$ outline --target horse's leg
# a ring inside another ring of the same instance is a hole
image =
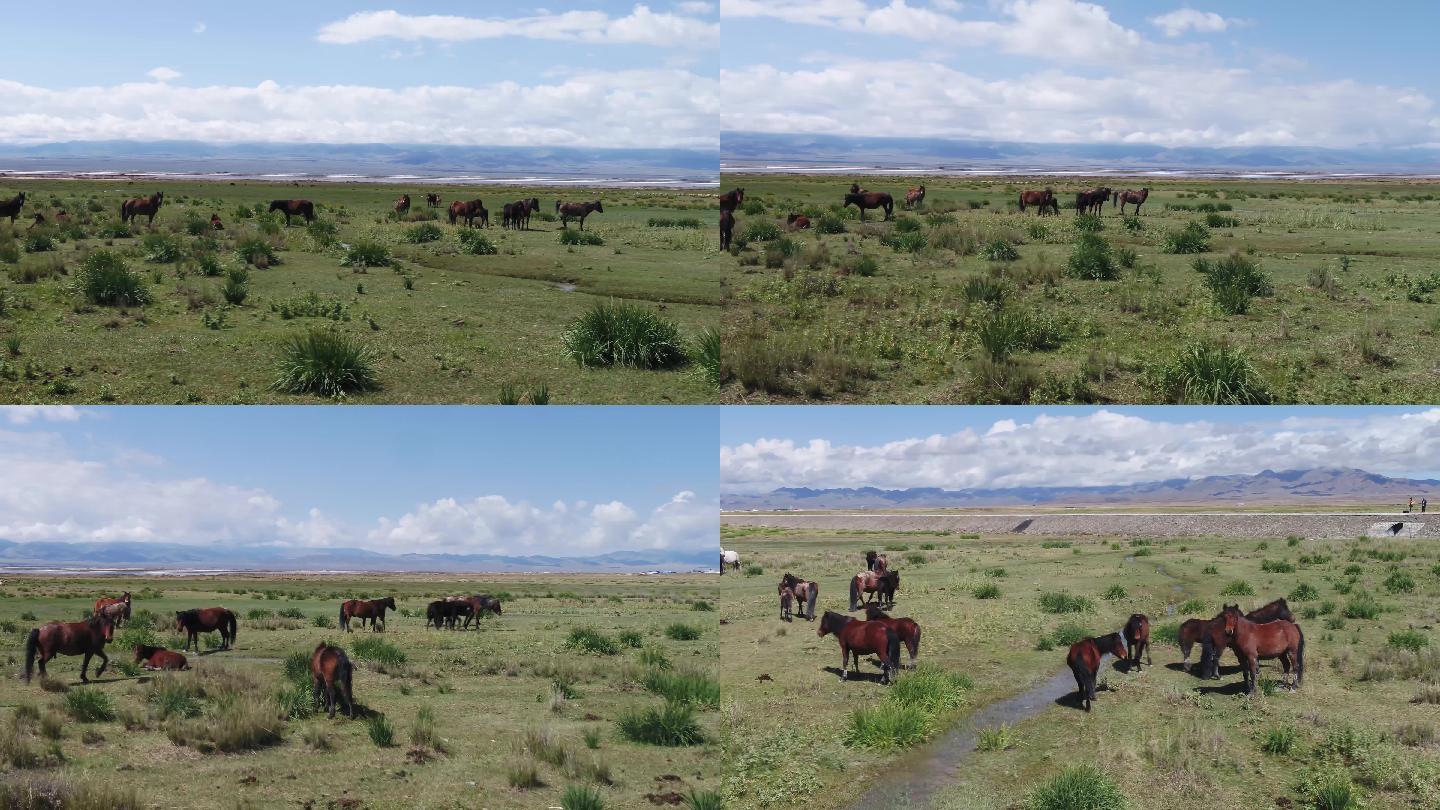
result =
[[[81,683],[89,683],[89,679],[87,674],[87,670],[92,656],[92,652],[86,651],[83,655],[82,663],[81,678]]]
[[[1151,657],[1151,647],[1150,642],[1148,639],[1143,642],[1143,648],[1146,658],[1146,665],[1153,665],[1153,661]]]
[[[312,674],[312,694],[313,702],[316,707],[323,707],[323,679],[318,676]]]
[[[104,652],[103,647],[95,653],[101,658],[101,663],[99,668],[95,674],[97,678],[101,676],[108,666],[108,658]]]

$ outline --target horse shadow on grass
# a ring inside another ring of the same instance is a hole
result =
[[[863,670],[857,671],[851,670],[845,679],[851,681],[867,681],[877,683],[883,683],[883,674],[880,672],[874,672]],[[840,679],[843,674],[841,668],[832,666],[825,666],[822,670],[830,673]]]

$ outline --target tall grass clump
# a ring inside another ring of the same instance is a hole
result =
[[[687,810],[723,810],[723,799],[720,793],[713,791],[696,791],[692,789],[684,798],[685,805]]]
[[[342,398],[350,394],[373,390],[379,387],[373,352],[357,340],[341,332],[317,329],[290,336],[282,342],[278,376],[272,386],[277,390],[294,394],[312,394],[333,398]]]
[[[365,240],[358,241],[350,246],[341,260],[341,266],[354,268],[387,267],[394,265],[394,260],[387,246],[378,242]]]
[[[1001,595],[1001,589],[996,583],[985,583],[975,587],[972,591],[972,596],[977,599],[998,599]]]
[[[52,776],[22,778],[8,774],[6,779],[0,780],[0,806],[8,810],[139,810],[150,805],[142,801],[133,788],[109,785],[99,781],[75,781],[58,775]]]
[[[1102,238],[1092,233],[1083,233],[1077,241],[1065,266],[1065,272],[1069,277],[1087,280],[1113,280],[1119,277],[1120,269],[1113,257],[1109,243]]]
[[[989,261],[999,261],[1006,262],[1015,261],[1020,258],[1019,253],[1011,243],[1003,239],[996,239],[986,244],[979,252],[980,257]]]
[[[459,232],[457,238],[463,251],[471,255],[494,255],[498,253],[498,248],[486,235],[476,230],[467,229]]]
[[[1046,592],[1039,597],[1039,604],[1043,612],[1054,614],[1079,613],[1094,611],[1094,604],[1088,597],[1073,595],[1063,592]]]
[[[245,301],[249,294],[248,282],[249,278],[248,271],[241,267],[228,270],[226,281],[220,288],[221,296],[232,306],[240,306]]]
[[[720,697],[719,681],[704,673],[687,671],[671,671],[657,668],[647,671],[640,683],[649,691],[662,697],[671,702],[691,704],[703,708],[714,708],[718,706]]]
[[[1169,361],[1152,365],[1146,372],[1146,383],[1168,402],[1176,404],[1268,404],[1272,397],[1246,353],[1241,349],[1224,344],[1197,342],[1181,348]]]
[[[560,231],[559,240],[561,244],[573,246],[577,245],[600,246],[605,244],[604,238],[594,231],[582,231],[570,228],[565,228]]]
[[[1195,254],[1207,252],[1210,247],[1210,231],[1206,226],[1198,222],[1190,222],[1184,228],[1168,232],[1161,243],[1161,252],[1169,254]]]
[[[392,726],[383,714],[376,713],[367,718],[366,723],[368,736],[377,747],[386,748],[394,746],[394,730]]]
[[[1273,295],[1273,285],[1268,275],[1261,270],[1257,262],[1235,251],[1223,258],[1213,262],[1203,258],[1197,259],[1193,265],[1194,270],[1203,276],[1217,308],[1228,315],[1239,315],[1248,312],[1252,297]]]
[[[1383,605],[1372,595],[1365,591],[1359,591],[1354,594],[1344,607],[1343,614],[1346,619],[1377,620],[1384,611]]]
[[[240,239],[236,245],[236,256],[243,262],[262,269],[279,263],[278,257],[273,246],[265,239],[253,236]]]
[[[229,753],[263,748],[279,744],[283,741],[284,724],[277,705],[267,698],[245,692],[226,694],[226,699],[218,702],[213,713],[182,722],[171,722],[165,731],[174,744],[188,746],[204,753],[219,752]]]
[[[77,286],[85,298],[92,304],[108,306],[136,306],[150,303],[153,297],[139,275],[130,269],[119,254],[109,250],[98,250],[85,257],[81,264],[76,281]]]
[[[680,641],[692,641],[700,638],[702,632],[701,629],[692,625],[677,622],[669,625],[664,629],[664,634],[669,638]]]
[[[929,715],[938,715],[954,710],[963,704],[967,693],[973,686],[971,679],[960,673],[949,672],[933,664],[921,664],[914,670],[901,676],[891,687],[887,695],[888,700],[901,705],[917,708]]]
[[[1274,755],[1288,755],[1293,750],[1298,739],[1298,732],[1294,726],[1286,725],[1269,728],[1263,735],[1261,739],[1261,749],[1266,753]]]
[[[423,244],[438,241],[443,237],[444,231],[440,226],[432,222],[424,222],[406,229],[403,238],[407,243],[416,244]]]
[[[606,655],[616,655],[619,651],[619,645],[615,640],[593,628],[587,627],[572,628],[564,644],[565,648],[593,654]]]
[[[627,302],[600,302],[575,321],[562,337],[565,354],[582,366],[617,366],[645,369],[669,368],[682,364],[686,358],[685,348],[676,324],[643,306]]]
[[[585,785],[572,785],[567,787],[560,800],[560,807],[564,810],[604,810],[605,804],[603,798],[597,788]]]
[[[1117,784],[1108,775],[1090,764],[1066,767],[1061,773],[1036,787],[1028,795],[1023,806],[1025,810],[1124,810],[1128,805]]]
[[[718,386],[722,378],[722,343],[719,330],[709,327],[702,331],[695,341],[690,353],[690,358],[701,371],[705,378],[710,384]]]
[[[352,646],[352,655],[357,660],[391,668],[400,667],[407,663],[408,657],[406,652],[399,647],[383,639],[370,636],[358,639]]]
[[[626,712],[617,721],[621,735],[633,742],[669,747],[701,744],[705,738],[702,730],[695,717],[693,707],[685,703],[667,702],[660,708],[654,707]]]
[[[871,706],[862,706],[853,710],[843,736],[844,743],[853,747],[880,751],[906,748],[919,744],[929,736],[931,730],[930,719],[924,711],[917,706],[905,705],[888,701]]]
[[[71,689],[64,695],[63,702],[66,713],[78,722],[89,723],[110,721],[116,717],[116,711],[110,695],[93,687]]]

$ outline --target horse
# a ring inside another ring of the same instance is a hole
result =
[[[860,210],[860,220],[865,222],[865,211],[869,209],[883,208],[885,213],[884,221],[890,220],[893,213],[893,199],[890,194],[882,192],[876,193],[861,192],[846,194],[844,200],[844,207],[854,204]]]
[[[1067,662],[1077,682],[1077,692],[1084,709],[1089,712],[1096,693],[1096,679],[1103,655],[1108,653],[1118,659],[1126,658],[1124,643],[1120,633],[1112,633],[1105,636],[1087,638],[1072,644],[1067,655]]]
[[[1147,664],[1152,664],[1150,656],[1150,623],[1148,617],[1143,614],[1137,613],[1131,615],[1122,632],[1124,637],[1127,649],[1126,661],[1138,670],[1140,669],[1140,658],[1142,651],[1145,655]]]
[[[18,193],[15,197],[0,203],[0,218],[9,217],[13,231],[16,219],[18,218],[26,200],[26,193],[22,191]]]
[[[723,212],[732,212],[738,208],[743,202],[744,196],[744,190],[742,186],[736,188],[719,196],[720,210]]]
[[[453,201],[449,208],[449,221],[452,226],[456,224],[458,219],[464,219],[466,227],[473,227],[476,217],[480,219],[483,227],[489,227],[488,212],[483,206],[482,200],[476,199],[467,202]]]
[[[530,217],[533,212],[539,210],[540,204],[538,198],[531,198],[527,200],[522,200],[517,203],[518,207],[515,212],[518,216],[520,221],[519,229],[528,230]]]
[[[793,592],[788,588],[782,586],[779,588],[780,602],[780,620],[788,622],[792,620]]]
[[[727,566],[738,571],[740,567],[740,559],[737,551],[720,549],[720,570],[722,575]]]
[[[37,212],[33,215],[31,224],[27,229],[28,232],[38,226],[43,228],[46,224],[46,219],[42,212]]]
[[[147,670],[157,670],[178,671],[190,669],[187,659],[184,655],[160,647],[141,645],[134,645],[134,662],[143,666]]]
[[[722,210],[720,214],[719,226],[720,234],[720,250],[725,251],[730,250],[735,222],[734,214],[732,210]]]
[[[212,214],[210,221],[211,228],[214,230],[224,230],[223,224],[218,214]]]
[[[561,220],[562,228],[566,226],[570,218],[579,218],[579,229],[583,231],[585,218],[591,213],[604,213],[601,200],[581,203],[562,203],[557,199],[556,204],[556,211]]]
[[[393,208],[397,218],[402,217],[408,213],[412,202],[408,193],[402,195],[394,204]]]
[[[906,207],[912,209],[922,204],[926,193],[925,188],[923,185],[911,188],[906,192]]]
[[[1294,617],[1289,609],[1285,598],[1280,598],[1245,614],[1245,618],[1253,622],[1262,623],[1277,620],[1294,621]]]
[[[331,720],[336,716],[336,693],[337,687],[346,704],[347,714],[352,720],[356,716],[352,692],[352,665],[343,649],[321,642],[313,651],[310,661],[310,669],[313,681],[313,692],[318,706],[322,700]]]
[[[780,589],[789,589],[796,600],[801,606],[801,617],[807,620],[814,620],[819,588],[817,583],[799,578],[788,572],[781,577]]]
[[[809,218],[802,214],[792,213],[787,216],[787,226],[792,230],[802,230],[811,228],[811,222]]]
[[[134,198],[124,201],[121,206],[121,222],[125,223],[141,215],[148,216],[147,225],[153,225],[154,218],[163,204],[163,191],[158,191],[148,198]]]
[[[425,193],[425,201],[427,206],[432,208],[439,207],[442,203],[441,196],[437,193]]]
[[[223,607],[206,608],[176,611],[174,628],[176,632],[185,632],[187,636],[186,644],[182,649],[188,651],[193,643],[197,654],[199,650],[198,634],[217,631],[221,633],[222,644],[220,649],[227,650],[234,644],[237,634],[237,621],[234,613]]]
[[[1134,214],[1138,215],[1141,207],[1148,197],[1149,192],[1149,188],[1143,188],[1139,191],[1127,190],[1113,192],[1112,205],[1117,204],[1119,205],[1121,215],[1125,214],[1125,206],[1127,203],[1135,205],[1135,209]]]
[[[427,626],[433,624],[436,629],[455,629],[457,623],[462,616],[467,620],[474,614],[474,608],[467,602],[460,602],[448,600],[437,600],[427,605]]]
[[[853,183],[849,189],[849,194],[861,194],[866,193],[866,190],[857,183]]]
[[[1225,605],[1222,611],[1223,632],[1241,665],[1246,693],[1254,695],[1258,681],[1258,660],[1280,658],[1285,675],[1291,675],[1290,689],[1298,690],[1303,682],[1305,640],[1300,627],[1292,621],[1281,619],[1265,622],[1254,622],[1242,615],[1237,605]]]
[[[894,631],[906,647],[908,652],[911,669],[915,668],[921,634],[920,626],[912,619],[907,617],[895,618],[891,617],[876,605],[868,605],[866,609],[866,621],[878,621],[884,623]]]
[[[311,201],[303,199],[293,199],[291,200],[275,200],[270,203],[268,212],[280,211],[284,214],[286,227],[290,226],[292,216],[303,216],[308,225],[315,218],[314,205]]]
[[[1188,657],[1195,642],[1201,642],[1200,672],[1201,678],[1219,679],[1219,660],[1226,645],[1221,616],[1217,614],[1214,618],[1208,620],[1191,619],[1182,624],[1179,633],[1179,642],[1184,658],[1181,663],[1189,670]],[[1245,618],[1252,622],[1263,623],[1277,620],[1294,621],[1285,599],[1280,598],[1246,614]]]
[[[1077,216],[1086,213],[1098,214],[1103,212],[1103,203],[1111,199],[1111,190],[1106,186],[1077,193],[1076,204]]]
[[[850,588],[850,610],[857,610],[862,607],[861,594],[866,594],[865,603],[869,603],[873,597],[882,607],[894,605],[894,595],[899,587],[899,571],[863,571],[852,578]]]
[[[47,677],[46,663],[57,655],[83,655],[81,674],[81,683],[89,683],[87,671],[92,656],[100,656],[101,664],[96,673],[97,678],[101,676],[108,665],[108,658],[104,652],[104,645],[113,638],[113,623],[104,616],[92,616],[76,623],[52,622],[30,631],[25,644],[25,681],[29,684],[38,655],[39,670],[42,678]]]
[[[899,637],[894,630],[880,622],[863,621],[828,610],[823,616],[817,629],[817,635],[821,637],[834,632],[842,653],[841,679],[848,680],[849,663],[853,654],[855,668],[859,670],[859,656],[863,653],[872,653],[879,656],[882,669],[882,682],[888,685],[891,681],[891,672],[895,669],[899,657],[900,643]]]
[[[1022,191],[1019,195],[1019,212],[1024,213],[1028,205],[1038,208],[1038,216],[1044,216],[1048,209],[1057,216],[1059,212],[1059,204],[1052,189],[1048,188],[1042,191]]]
[[[118,628],[124,621],[128,621],[131,616],[131,593],[127,591],[117,598],[105,597],[98,598],[94,604],[93,613],[97,615],[106,614]]]
[[[499,615],[504,615],[499,600],[487,594],[462,597],[461,603],[470,606],[471,610],[465,619],[463,627],[469,628],[472,617],[475,621],[476,629],[480,628],[480,619],[487,611]]]
[[[396,610],[396,605],[393,597],[386,597],[381,599],[371,600],[347,600],[341,604],[339,623],[341,631],[351,632],[349,624],[352,618],[358,618],[364,628],[366,620],[369,620],[372,631],[382,629],[385,624],[385,616],[386,610]]]
[[[867,570],[882,574],[888,570],[888,561],[886,555],[880,554],[872,550],[866,553]]]

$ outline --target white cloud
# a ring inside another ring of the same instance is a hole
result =
[[[1213,12],[1204,12],[1188,8],[1184,8],[1150,18],[1151,23],[1162,30],[1167,37],[1180,37],[1188,31],[1200,33],[1217,33],[1225,31],[1237,22]]]
[[[613,18],[600,11],[572,11],[559,14],[548,13],[518,18],[482,18],[442,15],[411,15],[392,10],[360,12],[322,27],[316,38],[321,42],[335,44],[354,44],[381,39],[430,40],[458,42],[509,37],[614,44],[641,44],[665,47],[692,47],[715,44],[719,37],[719,25],[676,14],[652,11],[647,5],[635,5],[630,15]]]
[[[716,4],[707,0],[684,0],[676,4],[676,8],[685,13],[695,15],[707,15],[716,12]]]
[[[73,422],[81,420],[83,412],[75,407],[67,405],[46,406],[11,405],[13,406],[0,406],[0,412],[11,425],[25,425],[37,420],[49,422]]]
[[[205,22],[196,22],[192,29],[193,33],[198,34],[204,34],[207,30],[207,26]]]
[[[0,141],[23,144],[64,141],[177,139],[216,142],[367,143],[406,143],[643,148],[715,148],[717,144],[718,82],[681,69],[573,73],[528,87],[509,80],[474,86],[421,86],[393,89],[352,85],[285,86],[269,80],[252,87],[229,86],[185,87],[158,82],[50,89],[0,79]]]
[[[168,82],[180,78],[183,74],[178,71],[168,67],[160,66],[149,71],[145,74],[160,82]]]
[[[804,443],[764,438],[720,449],[721,485],[727,493],[760,492],[784,486],[833,487],[941,487],[950,489],[1072,485],[1109,485],[1201,476],[1324,467],[1353,467],[1390,475],[1429,474],[1440,455],[1440,408],[1421,412],[1319,420],[1292,419],[1277,423],[1160,422],[1140,416],[1104,411],[1078,417],[1043,413],[1027,420],[1001,419],[989,430],[917,437],[870,446],[834,444],[819,437]]]

